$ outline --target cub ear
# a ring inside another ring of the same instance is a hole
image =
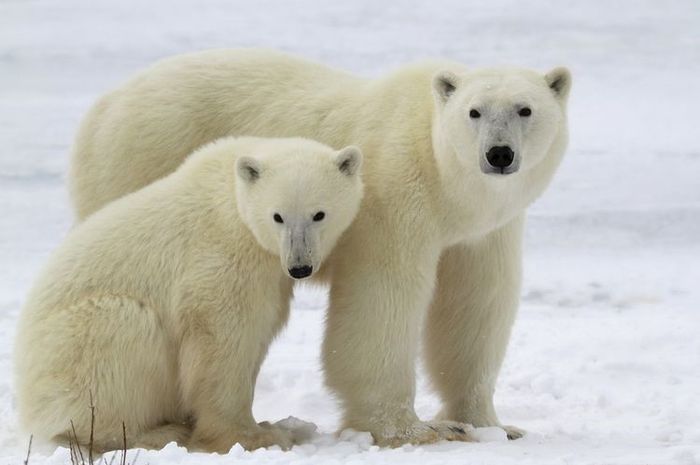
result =
[[[570,71],[564,67],[557,67],[548,72],[545,76],[545,80],[550,89],[552,90],[556,97],[562,100],[566,100],[570,91],[572,79]]]
[[[262,171],[262,167],[259,161],[253,158],[246,156],[241,156],[236,162],[236,170],[239,177],[244,181],[252,184],[258,180]]]
[[[459,80],[457,76],[451,71],[444,70],[435,75],[432,83],[434,95],[444,104],[456,90]]]
[[[357,146],[349,146],[340,150],[336,155],[334,161],[340,172],[348,176],[352,176],[359,172],[363,159],[362,151]]]

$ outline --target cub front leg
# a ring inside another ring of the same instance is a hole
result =
[[[281,303],[288,306],[289,295],[286,301],[269,288],[265,294],[255,295],[238,290],[234,286],[222,286],[208,294],[193,292],[185,299],[186,305],[181,310],[182,344],[180,350],[180,374],[184,406],[194,416],[194,429],[187,449],[223,453],[228,452],[234,444],[239,443],[248,450],[276,445],[288,450],[293,445],[292,433],[276,427],[265,427],[257,424],[252,413],[252,407],[256,378],[271,341],[286,319],[287,308],[279,308]],[[229,294],[233,299],[216,299],[216,292]]]
[[[381,240],[378,236],[381,232],[371,233],[372,241],[361,243],[351,232],[343,244],[339,244],[331,278],[330,304],[323,347],[323,360],[326,383],[340,398],[344,412],[342,427],[371,432],[378,445],[395,447],[407,443],[429,443],[441,440],[470,440],[470,426],[449,421],[422,422],[414,411],[415,383],[415,361],[422,321],[432,295],[438,253],[397,247],[395,242]],[[365,236],[368,226],[360,224]],[[421,244],[420,239],[405,244]]]
[[[494,408],[493,397],[496,381],[506,350],[518,305],[521,283],[521,266],[522,218],[518,218],[478,242],[454,246],[444,252],[440,260],[435,296],[428,315],[424,346],[428,370],[433,384],[443,399],[443,408],[439,418],[468,423],[476,427],[499,426],[505,429],[511,439],[521,437],[525,432],[515,427],[501,425]]]

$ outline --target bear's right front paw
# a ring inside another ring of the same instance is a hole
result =
[[[262,427],[258,425],[253,426],[248,429],[222,432],[218,434],[203,437],[195,431],[187,450],[194,451],[215,452],[221,454],[227,454],[236,443],[240,444],[243,448],[249,451],[261,448],[266,448],[274,446],[278,446],[283,450],[290,450],[294,443],[292,433],[272,425],[267,424]]]
[[[433,421],[425,422],[419,421],[402,428],[386,427],[381,428],[371,431],[377,445],[384,447],[399,447],[405,444],[414,444],[414,445],[435,443],[443,440],[471,442],[476,441],[472,433],[473,429],[472,425],[450,421]]]
[[[266,448],[277,445],[283,450],[290,450],[294,444],[293,433],[265,422],[263,426],[259,426],[257,430],[253,433],[247,433],[244,439],[238,442],[247,450],[252,450],[260,448]]]

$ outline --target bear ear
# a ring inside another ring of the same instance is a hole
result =
[[[455,91],[457,87],[459,79],[453,72],[444,70],[438,73],[434,76],[432,85],[435,96],[444,104]]]
[[[241,156],[236,162],[236,170],[239,177],[244,181],[252,184],[258,180],[260,176],[262,171],[262,167],[259,161],[253,158],[245,156]]]
[[[550,71],[545,76],[545,80],[550,89],[553,91],[556,97],[562,100],[566,100],[570,91],[572,79],[570,71],[564,67],[557,67]]]
[[[335,163],[340,172],[348,176],[352,176],[359,172],[363,159],[362,151],[357,146],[349,146],[340,150],[335,157]]]

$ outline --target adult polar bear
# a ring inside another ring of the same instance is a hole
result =
[[[572,78],[565,68],[557,68],[544,75],[529,70],[485,70],[471,72],[452,62],[425,63],[407,67],[381,79],[369,80],[277,52],[252,49],[206,51],[163,60],[101,99],[89,113],[80,130],[72,160],[70,183],[78,218],[84,218],[104,204],[172,172],[195,147],[223,135],[244,135],[313,138],[335,147],[357,144],[364,152],[365,197],[359,214],[328,260],[325,275],[332,285],[323,352],[325,378],[344,406],[343,426],[371,432],[379,445],[394,445],[466,438],[444,421],[421,422],[414,411],[415,362],[425,316],[425,354],[429,373],[444,403],[439,418],[483,426],[501,425],[494,410],[492,395],[517,308],[521,277],[521,241],[525,208],[545,190],[563,155],[567,141],[566,104]],[[511,438],[523,434],[515,427],[505,427]]]

